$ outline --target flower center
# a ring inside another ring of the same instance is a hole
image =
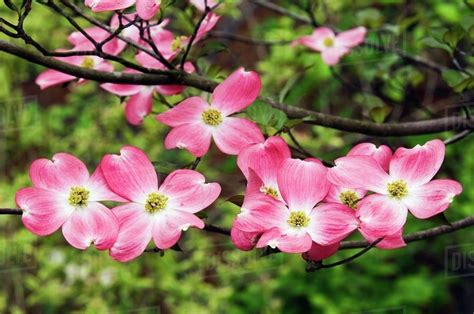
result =
[[[153,192],[148,195],[145,206],[145,210],[149,213],[153,214],[154,213],[161,211],[167,207],[168,201],[169,200],[167,196],[154,192]]]
[[[72,187],[69,195],[68,202],[71,206],[76,207],[85,207],[87,206],[90,193],[88,190],[83,187],[77,186],[79,187]]]
[[[359,198],[357,194],[353,191],[347,190],[348,191],[341,192],[339,196],[339,200],[345,205],[351,208],[352,209],[356,209]]]
[[[334,40],[331,38],[325,38],[323,41],[323,45],[329,48],[333,46],[334,44]]]
[[[186,36],[177,36],[172,42],[171,47],[173,51],[178,50],[183,48],[182,42],[187,39]]]
[[[407,184],[405,181],[401,180],[397,180],[390,183],[388,183],[387,188],[389,195],[394,198],[400,199],[407,195],[408,193],[408,189]]]
[[[92,69],[94,68],[94,59],[90,57],[88,57],[86,56],[83,60],[81,65],[85,68]]]
[[[222,116],[220,111],[215,109],[208,109],[202,113],[202,118],[205,123],[212,126],[216,126],[222,123]]]
[[[294,228],[298,228],[307,227],[309,224],[310,219],[309,218],[303,211],[293,211],[292,213],[291,211],[289,218],[287,222],[290,226]]]
[[[261,192],[272,197],[276,199],[278,199],[279,195],[277,190],[271,187],[263,186],[260,188],[260,192]]]

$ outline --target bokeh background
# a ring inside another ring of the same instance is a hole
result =
[[[92,249],[82,252],[67,245],[60,232],[42,239],[26,231],[18,216],[0,216],[0,313],[355,313],[473,313],[474,306],[474,229],[470,228],[453,234],[410,244],[404,249],[389,251],[374,250],[353,262],[339,267],[307,274],[301,256],[278,254],[261,258],[260,252],[241,252],[233,248],[228,237],[195,230],[187,231],[179,243],[184,252],[146,253],[131,263],[121,264],[110,259],[107,253]],[[318,54],[288,45],[264,45],[252,46],[220,38],[209,38],[193,50],[192,58],[202,74],[218,80],[240,65],[257,70],[264,81],[264,94],[293,105],[342,116],[371,120],[395,122],[463,114],[462,106],[469,108],[473,100],[472,86],[458,87],[467,78],[461,71],[449,70],[441,74],[410,64],[394,53],[381,53],[369,48],[357,49],[332,70],[323,64]],[[28,167],[35,158],[50,157],[57,152],[69,152],[79,157],[93,170],[105,153],[117,153],[121,146],[128,144],[142,148],[156,164],[158,172],[165,174],[194,160],[188,152],[164,150],[163,141],[168,129],[149,116],[140,128],[126,124],[122,105],[117,97],[102,92],[95,83],[61,86],[40,91],[33,81],[43,68],[0,52],[0,207],[14,208],[15,190],[29,185]],[[364,24],[370,31],[368,40],[390,48],[398,48],[453,68],[455,59],[461,67],[473,67],[472,46],[474,18],[472,1],[331,0],[319,2],[314,11],[318,22],[344,29]],[[291,40],[310,33],[313,28],[244,1],[226,1],[217,30],[269,41]],[[292,131],[307,151],[323,160],[331,160],[345,154],[353,144],[362,141],[410,147],[433,138],[448,139],[452,132],[417,137],[387,138],[366,137],[315,126],[298,125]],[[236,166],[235,158],[226,156],[213,149],[197,168],[209,179],[219,181],[223,187],[223,196],[206,212],[210,223],[228,227],[240,209],[225,199],[243,192],[244,181]],[[448,147],[446,161],[438,177],[451,177],[463,182],[464,191],[446,212],[447,220],[456,220],[474,214],[474,144],[471,137]],[[66,37],[74,29],[66,22],[36,2],[25,26],[31,35],[51,50],[67,46]],[[166,12],[172,19],[171,28],[178,34],[189,34],[199,14],[183,1],[176,1]],[[289,121],[278,112],[269,113],[268,107],[260,117],[257,110],[251,111],[268,135]],[[441,221],[416,221],[409,219],[405,233],[439,225]],[[293,12],[305,17],[305,12],[292,1],[275,1]],[[189,87],[182,96],[168,97],[172,104],[189,95],[209,95]],[[160,112],[166,108],[156,99],[153,111]],[[330,260],[337,260],[355,251],[342,251]],[[2,3],[0,9],[2,17],[11,14]]]

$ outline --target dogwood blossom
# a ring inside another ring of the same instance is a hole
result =
[[[27,229],[36,234],[42,236],[50,235],[60,228],[66,240],[73,246],[79,249],[85,249],[93,243],[100,250],[110,249],[117,238],[119,226],[118,221],[114,214],[100,202],[107,200],[120,201],[124,200],[110,190],[105,181],[100,167],[98,167],[91,177],[86,167],[80,160],[73,156],[65,153],[59,153],[54,155],[52,160],[38,159],[30,167],[30,177],[34,187],[20,189],[16,194],[16,203],[23,212],[22,220]]]
[[[139,16],[144,20],[149,20],[153,18],[160,9],[161,0],[85,0],[84,5],[92,9],[93,12],[113,11],[125,9],[134,5],[136,6],[136,11]]]
[[[220,185],[216,183],[205,183],[205,178],[198,172],[191,170],[177,170],[168,175],[162,184],[158,186],[158,177],[152,164],[144,152],[135,147],[127,146],[122,148],[119,155],[106,155],[101,162],[101,167],[108,185],[115,192],[127,200],[126,204],[113,208],[113,213],[118,217],[120,228],[116,242],[110,250],[110,254],[114,259],[124,262],[133,259],[142,254],[152,239],[158,249],[167,249],[176,244],[182,233],[190,227],[203,228],[205,223],[194,214],[207,207],[217,199],[221,190]]]
[[[317,27],[310,36],[305,36],[295,41],[294,44],[300,44],[321,53],[322,60],[328,65],[334,65],[339,63],[341,57],[349,53],[352,48],[361,44],[365,39],[367,31],[365,27],[358,27],[336,34],[330,28],[324,27]]]
[[[360,217],[361,223],[365,224],[366,230],[374,237],[387,235],[387,228],[391,229],[393,233],[399,232],[405,223],[408,210],[416,217],[420,219],[429,218],[446,210],[455,196],[461,193],[462,189],[461,185],[454,180],[442,179],[432,180],[442,165],[445,153],[445,147],[443,142],[439,140],[432,140],[422,146],[418,145],[411,149],[399,148],[392,157],[389,164],[389,172],[387,173],[374,158],[366,156],[346,156],[336,160],[336,166],[329,170],[328,178],[334,184],[351,188],[360,188],[377,193],[365,197],[358,206],[357,213],[367,213],[367,218],[377,213],[380,219],[376,221],[372,219]]]
[[[214,89],[210,106],[203,98],[195,96],[188,98],[166,112],[157,115],[157,120],[173,128],[165,140],[165,147],[169,149],[177,147],[186,149],[195,156],[200,157],[208,152],[212,138],[220,150],[227,154],[236,155],[244,148],[252,144],[264,141],[263,135],[255,123],[246,119],[233,117],[231,115],[244,109],[256,99],[261,89],[261,83],[259,75],[255,72],[247,72],[243,68],[239,68]]]

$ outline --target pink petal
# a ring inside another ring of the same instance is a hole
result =
[[[165,139],[165,145],[166,149],[179,148],[188,150],[192,154],[197,157],[201,157],[206,154],[209,149],[211,141],[212,135],[210,129],[206,127],[203,123],[199,122],[196,122],[188,124],[183,124],[173,128],[169,133]]]
[[[260,92],[262,83],[258,74],[252,71],[246,71],[241,67],[234,72],[215,88],[212,97],[211,105],[221,111],[226,116],[240,111],[248,107],[251,103],[255,101]]]
[[[310,210],[326,196],[331,185],[327,179],[327,169],[320,164],[313,162],[294,159],[286,159],[281,165],[278,174],[278,185],[283,198],[287,203],[289,208],[293,210]]]
[[[119,96],[129,96],[134,95],[138,93],[142,90],[144,89],[144,87],[140,85],[121,84],[105,83],[99,86],[108,92]]]
[[[221,191],[221,186],[217,183],[206,183],[203,175],[196,171],[183,169],[173,171],[166,178],[158,190],[169,197],[170,197],[169,207],[175,209],[191,213],[195,213],[204,209],[213,203],[218,197]]]
[[[384,249],[393,249],[400,248],[406,246],[402,233],[403,233],[403,229],[400,229],[400,230],[393,234],[388,236],[385,236],[382,241],[379,242],[376,246],[377,248]],[[364,233],[363,230],[360,230],[362,234],[367,240],[367,241],[371,243],[376,241],[379,238],[375,237],[371,237],[370,235]]]
[[[96,170],[90,178],[88,182],[85,187],[90,193],[89,201],[96,201],[94,202],[103,201],[110,201],[125,202],[126,200],[112,191],[109,187],[103,174],[100,164]]]
[[[140,125],[145,117],[151,113],[152,109],[152,97],[153,89],[145,88],[140,92],[130,97],[127,102],[125,106],[125,115],[129,123],[133,125]]]
[[[446,210],[452,202],[454,197],[462,192],[462,186],[457,182],[453,180],[440,179],[438,180],[434,180],[423,185],[410,189],[409,193],[406,198],[403,199],[403,202],[414,216],[420,219],[424,219],[429,218]]]
[[[137,257],[143,253],[152,238],[152,232],[153,222],[149,215],[144,210],[143,204],[129,203],[115,208],[111,209],[118,219],[119,223],[119,233],[116,242],[110,250],[111,257],[119,261],[124,262],[129,261]]]
[[[205,0],[190,0],[190,3],[196,7],[199,11],[204,12],[205,8]],[[207,6],[211,8],[217,4],[216,1],[212,0],[207,0]]]
[[[276,247],[283,252],[290,253],[303,253],[308,251],[311,247],[312,243],[311,238],[307,233],[295,234],[283,234],[277,229],[275,228],[263,233],[257,244],[257,248],[261,248],[267,246]]]
[[[276,184],[277,172],[281,163],[286,159],[291,157],[291,153],[289,148],[285,141],[280,136],[274,136],[269,138],[265,142],[256,144],[248,147],[240,152],[237,159],[237,164],[247,179],[249,178],[249,169],[252,168],[261,179],[267,184],[271,183]]]
[[[130,146],[125,146],[120,151],[120,155],[106,155],[101,162],[101,167],[105,178],[110,189],[121,196],[129,200],[144,204],[149,193],[156,191],[158,188],[158,181],[156,172],[152,164],[144,152],[137,148]]]
[[[156,220],[153,229],[153,239],[156,246],[161,249],[168,249],[177,243],[181,235],[181,232],[187,230],[190,226],[195,227],[200,229],[204,228],[204,222],[193,214],[177,210],[168,210],[163,213],[163,215]]]
[[[87,182],[89,178],[89,173],[84,163],[72,155],[65,153],[58,153],[53,156],[52,160],[44,159],[37,159],[32,164],[29,172],[32,183],[36,187],[48,190],[52,190],[65,193],[69,193],[71,187],[80,186],[84,186]]]
[[[49,69],[43,72],[36,78],[35,83],[43,90],[49,87],[67,82],[74,80],[76,77],[55,70]]]
[[[360,143],[352,148],[346,156],[356,156],[360,155],[372,157],[376,160],[385,171],[388,171],[391,158],[392,158],[392,152],[390,148],[386,145],[382,145],[377,148],[377,146],[371,143]]]
[[[27,229],[37,235],[44,236],[51,234],[60,228],[73,212],[73,208],[67,204],[66,199],[56,192],[49,191],[38,188],[23,188],[16,192],[16,203],[19,208],[23,210],[22,219],[23,223]]]
[[[129,7],[135,4],[135,0],[90,0],[88,1],[86,0],[85,5],[91,8],[93,12],[112,11],[124,9]]]
[[[258,232],[245,232],[233,227],[231,230],[231,239],[233,244],[239,249],[243,251],[249,251],[253,249],[258,241],[259,236],[260,238],[260,233]]]
[[[310,224],[307,231],[310,234],[313,241],[321,245],[330,245],[340,241],[346,237],[357,228],[358,224],[354,211],[346,206],[341,204],[331,203],[323,203],[314,208],[310,215]]]
[[[330,47],[332,48],[327,48],[321,52],[321,56],[324,63],[331,66],[336,64],[339,63],[341,57],[348,53],[349,53],[350,49],[343,47]]]
[[[243,149],[253,144],[263,142],[264,138],[258,126],[252,121],[246,119],[231,117],[226,117],[221,124],[216,127],[213,133],[213,138],[219,150],[226,154],[233,155],[237,155]]]
[[[136,9],[139,16],[144,20],[149,20],[155,16],[157,12],[160,8],[161,0],[136,0]]]
[[[397,149],[390,163],[390,174],[392,177],[406,181],[411,185],[421,185],[430,181],[435,175],[437,173],[443,162],[445,154],[445,146],[443,142],[439,140],[432,140],[421,146],[418,145],[411,149],[401,148]]]
[[[197,32],[193,45],[199,42],[207,33],[213,29],[220,19],[221,17],[211,12],[206,17]],[[187,42],[186,45],[188,44]]]
[[[187,86],[179,85],[158,85],[160,86],[156,86],[155,89],[159,94],[166,96],[176,95],[182,93],[186,87]]]
[[[186,99],[177,105],[165,112],[157,115],[156,118],[159,122],[172,127],[176,127],[185,124],[201,121],[202,119],[202,112],[209,108],[209,106],[205,100],[200,97],[194,96]]]
[[[364,42],[367,31],[368,30],[364,27],[358,27],[342,32],[337,35],[336,40],[337,44],[339,44],[345,47],[351,48],[357,46],[363,42]]]
[[[392,199],[384,195],[373,194],[366,197],[359,202],[359,207],[356,213],[360,221],[359,227],[362,233],[371,238],[375,239],[393,234],[399,231],[405,224],[407,216],[407,209],[401,202]]]
[[[88,207],[75,210],[68,220],[64,224],[62,230],[65,239],[74,247],[83,250],[87,248],[92,244],[95,244],[96,248],[100,250],[110,249],[116,241],[119,229],[119,224],[117,219],[111,211],[102,204],[95,202],[90,202]]]
[[[335,254],[338,250],[340,246],[340,242],[337,242],[333,244],[325,246],[320,245],[315,242],[313,242],[310,250],[302,255],[305,260],[318,261],[320,261],[329,257]]]
[[[358,188],[373,191],[382,194],[387,194],[387,184],[391,181],[390,177],[377,162],[374,158],[365,156],[349,156],[340,158],[335,161],[336,166],[330,169],[328,173],[328,179],[334,184],[349,188]]]
[[[285,205],[281,202],[276,201],[270,197],[260,194],[259,196],[253,197],[246,197],[245,201],[242,207],[242,212],[237,217],[234,222],[233,227],[245,232],[261,232],[276,227],[283,229],[287,227],[287,221],[289,216],[289,212]]]

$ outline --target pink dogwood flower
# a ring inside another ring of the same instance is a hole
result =
[[[111,248],[117,238],[119,227],[118,221],[114,214],[100,202],[108,200],[119,201],[124,200],[111,191],[107,186],[100,167],[98,167],[91,177],[86,167],[80,160],[73,156],[65,153],[59,153],[54,155],[52,160],[40,159],[33,162],[30,169],[30,177],[34,187],[20,189],[16,194],[16,203],[23,212],[22,221],[26,228],[35,234],[42,236],[50,235],[60,228],[66,240],[74,247],[80,249],[85,249],[93,243],[97,249],[103,250]]]
[[[328,65],[334,65],[338,63],[341,57],[349,53],[352,48],[361,44],[365,39],[367,31],[365,27],[357,27],[340,33],[336,35],[332,30],[326,27],[320,27],[315,29],[312,35],[303,37],[295,41],[294,44],[300,44],[321,53],[322,60]]]
[[[217,24],[221,17],[213,13],[209,13],[205,18],[201,24],[197,32],[192,44],[195,45],[211,31]],[[189,44],[192,36],[178,36],[173,43],[173,50],[178,51],[185,49]]]
[[[55,57],[59,60],[73,65],[96,70],[108,72],[113,70],[113,66],[102,59],[102,58],[94,56],[71,56],[69,57]],[[39,74],[35,81],[36,84],[43,90],[49,87],[56,85],[65,83],[70,82],[77,79],[77,77],[52,69],[49,69]],[[79,84],[86,81],[82,79],[79,79]]]
[[[305,160],[287,159],[281,164],[277,177],[278,188],[281,193],[282,202],[266,195],[267,201],[265,205],[262,201],[256,201],[255,207],[251,206],[244,214],[240,214],[234,225],[238,229],[245,232],[263,232],[255,247],[262,247],[268,246],[290,253],[301,253],[308,252],[314,242],[323,246],[331,245],[340,241],[357,228],[358,222],[353,211],[344,205],[320,203],[329,191],[330,184],[327,178],[327,169],[319,161],[312,159]]]
[[[264,141],[263,135],[255,123],[246,119],[230,116],[245,109],[257,98],[261,88],[261,81],[259,75],[255,72],[246,72],[243,68],[239,68],[214,89],[210,106],[203,98],[197,96],[186,99],[173,108],[156,116],[157,120],[173,128],[165,139],[165,148],[170,149],[177,147],[186,149],[195,156],[200,157],[208,152],[212,138],[220,150],[227,154],[236,155],[244,148],[252,144]]]
[[[149,20],[153,18],[160,9],[161,0],[85,0],[84,2],[85,6],[89,7],[94,12],[113,11],[125,9],[134,5],[136,6],[136,11],[139,16],[144,20]]]
[[[302,254],[302,256],[305,260],[310,261],[321,261],[335,254],[338,250],[340,246],[340,242],[337,242],[333,244],[325,246],[320,245],[315,242],[313,242],[311,247],[310,250]]]
[[[177,170],[168,175],[162,184],[158,186],[158,179],[154,167],[144,152],[134,147],[128,146],[122,148],[119,155],[106,155],[101,162],[101,166],[108,185],[116,193],[126,199],[128,203],[112,209],[119,221],[120,228],[117,240],[109,254],[115,259],[123,262],[131,260],[143,253],[151,239],[159,249],[167,249],[176,244],[182,233],[190,227],[203,228],[205,223],[194,214],[207,207],[216,200],[221,190],[219,183],[205,183],[205,178],[198,172],[191,170]]]
[[[432,140],[422,146],[418,145],[411,149],[399,148],[392,157],[389,164],[388,174],[373,157],[361,156],[346,156],[336,160],[336,166],[329,170],[328,178],[334,184],[351,188],[358,188],[372,191],[376,193],[365,197],[358,206],[357,212],[366,232],[372,237],[386,236],[388,234],[393,234],[400,231],[406,221],[408,210],[417,218],[422,219],[429,218],[446,210],[454,197],[462,192],[462,186],[454,180],[442,179],[432,180],[442,165],[445,153],[445,147],[443,142],[439,140]],[[374,214],[379,218],[373,219]]]
[[[384,225],[379,225],[379,229],[375,235],[372,234],[371,229],[366,227],[378,222],[385,217],[377,214],[381,212],[370,212],[364,210],[360,212],[357,211],[361,203],[367,192],[365,189],[356,189],[332,184],[328,194],[323,202],[336,203],[341,203],[356,211],[356,215],[361,222],[358,228],[361,233],[369,242],[373,242],[379,239],[384,232],[381,228]],[[388,146],[382,145],[378,147],[370,143],[360,143],[350,150],[347,156],[365,156],[374,158],[377,162],[384,170],[388,170],[392,152]],[[384,249],[392,249],[401,247],[406,245],[402,236],[402,229],[398,230],[394,233],[390,224],[387,229],[386,233],[383,237],[383,240],[377,243],[376,247]]]

